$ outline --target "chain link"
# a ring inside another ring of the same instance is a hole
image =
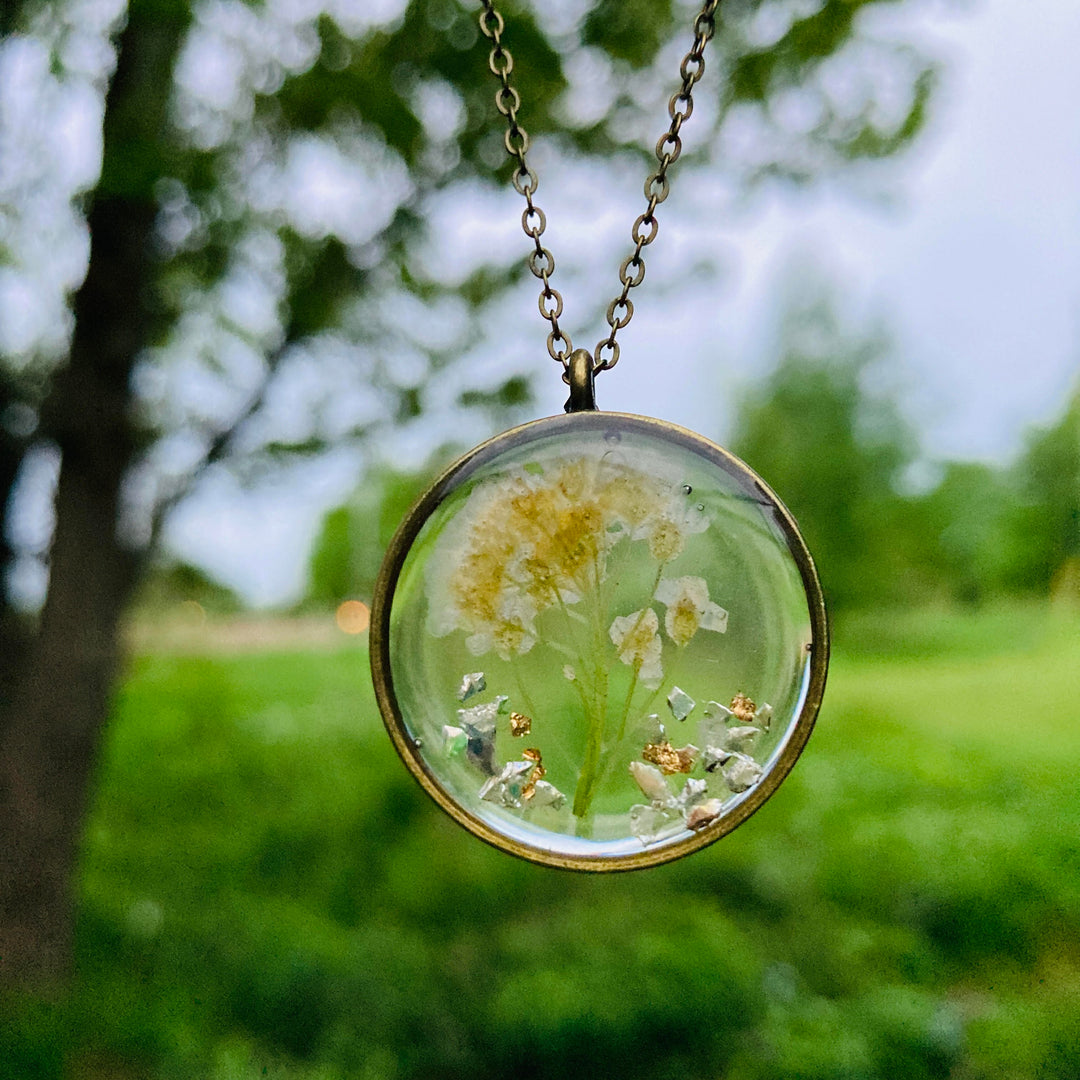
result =
[[[479,21],[481,31],[492,43],[488,66],[501,84],[494,98],[497,109],[508,120],[504,141],[507,152],[517,163],[511,178],[514,186],[527,202],[521,219],[524,232],[533,241],[534,249],[529,255],[528,268],[542,283],[538,303],[541,314],[552,326],[547,341],[549,355],[563,365],[565,374],[573,347],[571,339],[560,326],[559,318],[563,310],[562,296],[551,286],[550,279],[555,267],[554,257],[540,240],[546,228],[546,216],[533,198],[538,182],[535,174],[528,166],[526,156],[529,146],[528,136],[516,117],[521,104],[520,96],[510,80],[514,59],[502,43],[503,19],[490,0],[483,0],[483,9]]]
[[[693,89],[705,71],[704,50],[715,33],[715,14],[721,0],[706,0],[693,25],[694,41],[680,65],[681,87],[669,100],[670,125],[655,146],[658,168],[648,176],[644,186],[646,209],[636,220],[630,234],[635,248],[619,267],[620,292],[607,308],[606,319],[611,331],[597,344],[593,357],[595,373],[615,367],[621,352],[615,335],[632,320],[634,307],[628,293],[642,283],[645,273],[644,249],[656,239],[659,225],[655,209],[667,198],[670,188],[668,170],[682,154],[681,127],[693,112]],[[481,0],[483,9],[478,20],[481,31],[492,43],[488,67],[501,83],[495,97],[497,110],[508,120],[504,143],[508,154],[516,163],[511,182],[527,203],[521,219],[524,232],[535,243],[527,265],[542,284],[538,305],[542,316],[552,325],[547,341],[549,354],[564,366],[564,381],[568,381],[569,358],[573,347],[569,335],[558,325],[563,309],[563,298],[549,283],[555,267],[553,255],[539,240],[546,228],[546,216],[533,199],[538,179],[525,160],[530,139],[516,117],[522,101],[512,82],[513,58],[501,41],[505,22],[491,0]]]

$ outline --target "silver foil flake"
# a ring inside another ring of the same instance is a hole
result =
[[[728,729],[724,717],[707,715],[700,721],[698,727],[698,739],[703,746],[718,749],[726,749],[728,745]]]
[[[684,691],[676,686],[672,690],[667,699],[668,704],[672,713],[677,720],[682,721],[686,719],[695,707],[695,701]]]
[[[525,761],[513,761],[506,764],[497,776],[493,776],[480,788],[479,795],[481,799],[509,808],[520,808],[522,795],[527,785],[536,763],[525,759]]]
[[[704,705],[704,716],[708,719],[718,719],[723,722],[730,718],[734,715],[728,707],[718,702],[710,700]]]
[[[689,829],[697,831],[706,827],[719,818],[723,810],[723,802],[718,799],[709,799],[693,807],[687,815],[686,824]]]
[[[675,805],[675,800],[661,771],[657,768],[642,761],[635,761],[630,762],[629,769],[630,773],[645,797],[649,799],[654,806],[663,807],[669,807]]]
[[[761,728],[747,724],[731,727],[727,726],[735,718],[735,714],[718,703],[710,701],[705,708],[705,714],[698,726],[698,738],[705,746],[718,751],[746,752],[761,733]],[[755,715],[755,720],[765,709],[772,710],[767,706],[762,706]]]
[[[728,728],[725,748],[740,753],[745,753],[761,733],[759,728],[748,726]]]
[[[556,810],[560,809],[565,805],[566,796],[553,785],[544,780],[539,780],[535,783],[532,795],[527,799],[525,805],[529,808],[537,808],[550,807]]]
[[[764,703],[755,710],[755,722],[766,731],[770,731],[773,708],[770,703]]]
[[[464,702],[486,689],[486,679],[483,672],[468,673],[464,675],[459,689],[457,693],[458,700]]]
[[[676,798],[677,806],[685,813],[687,813],[694,807],[707,799],[707,782],[703,779],[688,778],[682,790]]]
[[[466,751],[469,737],[467,733],[463,728],[449,725],[444,725],[442,729],[443,748],[446,755],[454,757],[459,756]]]
[[[494,762],[494,744],[492,739],[476,733],[476,729],[466,726],[466,730],[469,736],[466,748],[466,757],[469,762],[487,776],[493,776],[495,771]]]
[[[752,759],[743,754],[735,753],[723,767],[722,774],[729,789],[734,793],[740,793],[750,788],[760,780],[763,772],[762,767]]]
[[[494,776],[494,742],[498,709],[496,702],[458,711],[459,722],[467,737],[466,756],[468,761],[488,776]]]
[[[457,710],[460,726],[472,726],[485,731],[490,730],[491,734],[494,734],[497,717],[504,712],[509,698],[503,695],[498,695],[494,701]]]
[[[679,815],[673,810],[638,804],[631,807],[629,814],[630,832],[645,846],[657,840],[664,831],[674,822],[680,820]]]
[[[650,731],[655,737],[656,742],[666,739],[667,735],[665,726],[657,713],[650,713],[645,718],[646,729]]]
[[[627,728],[628,736],[632,741],[639,741],[643,743],[658,743],[667,741],[667,729],[657,713],[650,713],[639,718]]]
[[[727,763],[733,757],[732,752],[712,746],[707,746],[702,755],[702,759],[704,767],[707,772],[714,772],[721,766]]]

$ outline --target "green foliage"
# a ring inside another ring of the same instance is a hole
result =
[[[459,404],[466,407],[484,406],[507,411],[517,409],[527,404],[531,399],[531,388],[527,379],[521,376],[514,376],[492,390],[468,390],[459,395]]]
[[[317,244],[300,238],[291,230],[283,230],[282,236],[286,251],[286,268],[293,285],[290,300],[287,333],[291,339],[298,340],[318,332],[337,323],[345,306],[363,286],[363,275],[350,261],[344,245],[332,236]]]
[[[1050,590],[1057,575],[1067,562],[1080,560],[1080,393],[1079,389],[1073,396],[1060,421],[1052,427],[1034,431],[1029,435],[1026,450],[1017,466],[1019,498],[1012,522],[1013,559],[1009,575],[1012,583],[1043,592]]]
[[[872,606],[956,602],[978,604],[1008,595],[1056,596],[1075,605],[1080,601],[1080,394],[1074,394],[1060,422],[1031,432],[1018,463],[1009,467],[963,462],[946,462],[934,487],[917,495],[904,492],[905,471],[916,459],[916,440],[892,399],[870,392],[888,353],[881,338],[844,335],[826,303],[794,309],[786,324],[778,367],[746,395],[738,413],[732,448],[768,480],[794,514],[814,555],[832,611],[846,613]]]
[[[659,47],[666,39],[671,29],[672,15],[670,0],[601,0],[588,14],[582,27],[582,39],[585,44],[602,47],[613,57],[625,61],[634,67],[641,67],[649,63]]]
[[[143,657],[134,664],[116,709],[83,859],[77,988],[67,1004],[10,999],[0,1031],[0,1059],[13,1077],[58,1078],[61,1057],[138,1080],[352,1080],[363,1077],[607,1075],[740,1080],[891,1080],[897,1077],[1072,1077],[1076,1061],[1075,957],[1080,946],[1080,800],[1073,780],[1080,763],[1080,625],[1028,609],[1010,612],[1026,631],[1017,649],[1007,620],[910,614],[904,634],[947,645],[922,659],[838,658],[819,730],[789,781],[755,818],[705,853],[647,872],[598,878],[533,867],[487,848],[459,830],[424,796],[393,755],[372,702],[363,651],[214,658]],[[1024,738],[1028,715],[1040,716],[1040,738]],[[1023,689],[1022,714],[1003,710]]]
[[[304,600],[306,605],[323,608],[333,606],[348,598],[371,598],[382,557],[398,525],[430,479],[432,469],[406,473],[386,466],[369,470],[363,484],[349,504],[333,509],[325,517],[310,558],[309,587]]]
[[[241,599],[231,589],[212,578],[202,569],[183,562],[164,562],[146,571],[131,605],[136,612],[152,616],[177,605],[193,604],[207,612],[221,615],[238,613],[242,607]]]
[[[905,466],[913,459],[914,439],[890,401],[871,397],[864,387],[884,353],[880,340],[844,340],[829,309],[822,305],[795,312],[787,328],[779,366],[740,408],[732,448],[775,488],[796,517],[818,564],[830,605],[841,608],[896,599],[894,569],[897,552],[893,540],[899,508],[897,486]]]

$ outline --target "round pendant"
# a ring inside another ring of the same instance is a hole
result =
[[[665,862],[711,843],[741,823],[771,795],[791,769],[810,734],[823,692],[828,656],[826,615],[814,564],[792,518],[769,488],[743,462],[692,432],[655,420],[620,413],[578,412],[528,423],[494,438],[455,462],[420,498],[392,541],[377,585],[371,632],[371,665],[380,709],[396,748],[412,773],[442,808],[481,839],[538,863],[587,870],[629,869]]]

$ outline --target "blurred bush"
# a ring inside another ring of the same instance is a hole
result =
[[[949,461],[929,489],[911,492],[910,470],[919,460],[917,439],[891,396],[879,388],[888,383],[889,344],[881,334],[853,335],[843,330],[828,302],[794,307],[784,330],[779,361],[772,373],[748,393],[738,413],[732,448],[767,479],[794,513],[816,559],[831,609],[840,613],[868,607],[954,602],[977,604],[1007,596],[1049,597],[1080,607],[1080,389],[1073,396],[1056,425],[1030,432],[1024,450],[1011,466]]]
[[[1006,615],[991,627],[979,618],[909,616],[908,631],[938,655],[921,659],[839,658],[820,730],[790,780],[755,818],[715,847],[684,861],[637,874],[594,877],[534,867],[487,848],[457,828],[428,801],[392,754],[371,699],[362,651],[235,657],[144,657],[130,671],[101,764],[101,785],[84,848],[77,986],[66,1004],[6,998],[0,1041],[5,1080],[102,1077],[147,1080],[350,1080],[361,1078],[625,1076],[749,1080],[892,1080],[896,1077],[1035,1080],[1073,1075],[1080,1008],[1075,958],[1080,952],[1080,830],[1077,623],[1026,610],[1017,642]],[[1039,717],[1039,738],[1027,739],[1028,717]]]

